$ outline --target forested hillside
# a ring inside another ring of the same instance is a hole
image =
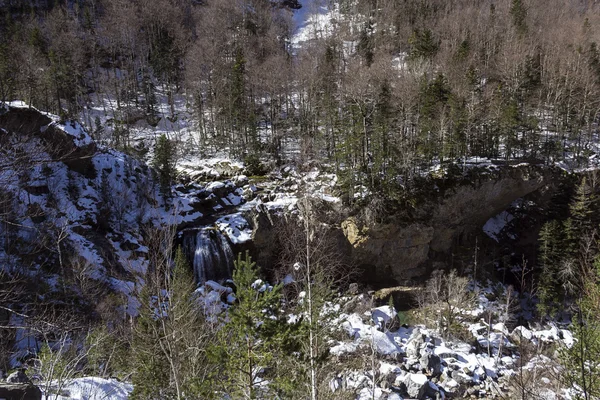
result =
[[[64,116],[82,116],[89,130],[106,143],[124,150],[132,147],[134,134],[142,119],[152,128],[167,116],[173,121],[184,116],[194,132],[185,149],[198,153],[225,149],[234,156],[267,155],[279,160],[294,157],[328,159],[342,169],[360,171],[358,179],[380,190],[398,175],[407,177],[434,164],[469,157],[537,160],[552,163],[569,159],[584,166],[595,140],[599,103],[600,66],[598,5],[592,1],[411,1],[367,0],[307,2],[301,13],[312,16],[300,22],[293,12],[302,5],[296,1],[253,0],[245,2],[211,1],[67,1],[9,2],[2,9],[2,42],[0,46],[0,100],[20,99],[36,107]]]
[[[181,399],[438,399],[457,398],[600,400],[600,30],[600,2],[585,0],[0,0],[0,382],[0,398],[28,394],[34,400]]]

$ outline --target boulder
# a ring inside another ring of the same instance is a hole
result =
[[[441,358],[434,354],[428,351],[421,356],[420,360],[421,368],[423,368],[429,373],[433,376],[438,377],[441,375]]]
[[[419,395],[421,392],[423,386],[428,385],[429,382],[427,376],[423,374],[411,374],[406,375],[404,382],[406,393],[410,398],[420,398]]]
[[[6,381],[7,383],[16,384],[30,384],[31,382],[27,375],[25,374],[23,370],[19,370],[12,373],[7,377]]]
[[[442,395],[438,386],[432,382],[429,381],[422,385],[418,392],[417,399],[421,400],[432,399],[436,399],[436,400],[444,398]]]
[[[463,372],[456,370],[451,372],[451,378],[460,384],[468,384],[472,382],[472,378],[468,375]]]
[[[37,387],[33,385],[29,384],[20,384],[0,383],[0,399],[13,400],[42,400],[42,394],[41,390]]]
[[[407,343],[406,348],[406,354],[408,358],[414,358],[419,359],[421,355],[421,351],[425,346],[425,342],[426,336],[419,330],[421,329],[416,328],[411,335]]]

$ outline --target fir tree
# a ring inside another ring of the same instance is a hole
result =
[[[600,259],[597,258],[594,264],[594,268],[587,275],[581,297],[577,304],[578,310],[571,327],[575,341],[571,347],[563,348],[560,354],[562,363],[564,368],[562,376],[563,380],[575,395],[575,399],[583,399],[588,400],[600,398],[600,317],[597,312],[600,307]]]
[[[168,198],[170,198],[171,190],[170,190],[173,178],[175,166],[174,157],[174,148],[172,142],[167,138],[165,134],[162,134],[159,138],[155,148],[153,166],[157,169],[161,191],[165,199],[165,204]]]
[[[510,13],[512,20],[513,25],[519,34],[525,34],[527,31],[526,16],[527,18],[527,10],[522,0],[512,0],[510,9]]]
[[[239,254],[233,274],[233,280],[235,287],[236,304],[229,310],[223,327],[219,330],[216,343],[210,347],[209,352],[212,362],[220,367],[214,377],[214,384],[224,394],[234,398],[253,399],[266,396],[273,396],[275,392],[286,387],[285,381],[294,377],[289,375],[284,379],[284,374],[278,368],[282,360],[282,353],[288,331],[279,311],[281,300],[281,285],[273,287],[258,278],[258,268],[247,252],[244,259]],[[268,380],[269,386],[264,385]]]

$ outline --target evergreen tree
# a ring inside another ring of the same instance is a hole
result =
[[[102,125],[100,118],[97,115],[94,120],[94,139],[98,141],[102,140],[102,137],[104,133],[104,128]]]
[[[539,309],[542,314],[550,314],[556,311],[558,306],[563,298],[560,277],[560,271],[561,265],[564,259],[562,251],[562,241],[563,226],[557,221],[551,221],[544,224],[541,230],[539,239],[540,247],[539,259],[540,273],[538,288]]]
[[[519,34],[525,34],[527,31],[526,16],[527,18],[527,10],[522,0],[512,0],[510,9],[510,13],[512,20],[513,25]]]
[[[596,201],[596,197],[585,176],[581,180],[581,181],[577,186],[570,207],[570,214],[573,221],[573,236],[579,238],[583,237],[584,233],[590,232],[594,224],[594,217]]]
[[[171,192],[171,185],[174,177],[175,165],[174,158],[175,154],[175,150],[172,142],[167,138],[165,134],[162,134],[159,138],[155,148],[153,164],[154,167],[158,172],[159,181],[162,193],[165,199],[165,204],[167,204],[167,199],[170,198]]]
[[[279,367],[284,358],[282,353],[287,340],[288,330],[279,310],[281,305],[281,285],[273,287],[259,279],[257,267],[247,252],[244,259],[239,253],[233,274],[233,281],[235,288],[236,303],[228,312],[223,325],[217,335],[216,343],[210,347],[209,352],[212,362],[219,366],[213,378],[213,383],[223,394],[233,398],[252,399],[266,397],[272,398],[279,391],[289,387],[285,382],[295,378],[287,371],[281,371]]]
[[[161,349],[160,342],[160,322],[157,315],[157,299],[151,296],[149,287],[144,287],[139,295],[143,308],[137,320],[134,329],[131,350],[133,372],[131,379],[134,389],[131,395],[132,400],[158,399],[162,396],[168,397],[167,392],[169,380],[169,368],[168,361]]]
[[[142,81],[142,86],[145,98],[146,107],[145,111],[147,123],[151,126],[156,127],[160,121],[160,117],[158,113],[158,103],[157,98],[155,92],[156,88],[152,80],[152,77],[147,74],[143,74]]]
[[[357,51],[363,58],[367,66],[370,67],[373,62],[374,55],[373,50],[374,50],[373,39],[374,29],[371,21],[369,20],[365,27],[361,31],[359,40],[357,46]]]
[[[563,380],[575,395],[576,399],[590,400],[600,398],[600,317],[598,313],[600,306],[600,259],[597,258],[592,271],[587,274],[582,295],[577,304],[578,310],[571,327],[575,341],[571,347],[563,348],[561,352],[561,360],[564,368],[562,376]]]
[[[440,148],[444,145],[443,141],[440,141],[438,135],[442,135],[439,123],[441,119],[445,119],[448,112],[448,102],[452,94],[446,77],[442,74],[438,74],[430,83],[424,79],[422,82],[419,95],[420,113],[420,118],[419,125],[421,133],[419,144],[420,153],[424,156],[426,161],[431,161],[439,152]]]
[[[434,37],[433,32],[429,29],[420,30],[416,29],[413,33],[409,40],[409,43],[411,47],[410,53],[410,57],[414,59],[419,58],[429,59],[435,55],[439,49],[439,45],[438,41]]]

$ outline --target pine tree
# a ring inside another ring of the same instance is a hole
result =
[[[588,400],[600,398],[600,317],[597,312],[600,307],[600,258],[596,258],[594,268],[586,277],[582,296],[578,302],[578,309],[571,328],[575,341],[571,347],[563,348],[560,354],[562,363],[564,368],[562,378],[575,395],[575,399],[583,399]]]
[[[512,20],[513,25],[519,34],[525,34],[527,31],[526,16],[527,18],[527,10],[522,0],[512,0],[510,9],[510,13]]]
[[[175,166],[174,159],[174,148],[172,142],[167,138],[165,134],[162,134],[159,138],[155,148],[153,166],[157,169],[161,191],[165,199],[165,204],[167,203],[167,199],[170,198],[171,192],[171,186],[174,175]]]
[[[563,226],[557,221],[550,221],[544,224],[540,232],[539,241],[539,258],[540,274],[538,287],[539,309],[542,314],[550,314],[557,310],[557,306],[563,299],[560,281],[560,269],[563,259],[561,249]]]
[[[217,341],[209,349],[211,361],[219,367],[212,383],[224,394],[232,398],[252,399],[273,396],[275,392],[286,387],[285,381],[293,378],[288,371],[280,371],[278,366],[282,360],[282,352],[286,343],[288,331],[279,311],[281,304],[281,285],[273,287],[258,278],[258,268],[247,252],[244,259],[239,253],[233,274],[233,281],[235,288],[236,303],[228,312],[223,325],[217,335]],[[282,372],[286,372],[287,377],[285,379]]]
[[[166,395],[166,387],[169,381],[169,370],[168,361],[161,350],[159,342],[161,340],[159,331],[160,325],[156,312],[157,303],[155,298],[151,295],[148,287],[144,287],[139,295],[143,308],[136,322],[134,330],[131,349],[132,361],[132,367],[136,369],[131,378],[134,390],[130,397],[134,400],[151,399],[157,399]]]

